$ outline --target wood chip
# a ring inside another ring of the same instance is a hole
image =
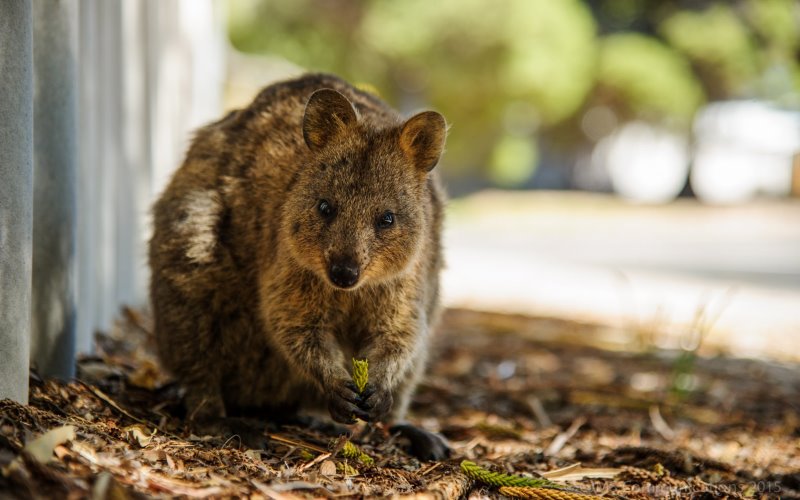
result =
[[[319,470],[320,474],[327,477],[331,477],[335,475],[337,471],[335,463],[331,460],[324,460],[320,465]]]

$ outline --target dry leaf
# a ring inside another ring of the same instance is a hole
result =
[[[123,428],[129,441],[134,441],[138,443],[140,447],[146,447],[151,442],[157,431],[155,428],[151,433],[146,426],[139,424],[134,424]]]
[[[93,486],[91,500],[126,500],[132,497],[126,489],[108,472],[102,472],[98,477]]]
[[[578,481],[589,478],[602,479],[611,479],[617,476],[623,469],[619,468],[583,468],[579,462],[556,470],[540,473],[541,476],[554,481]]]
[[[156,450],[152,449],[146,451],[142,453],[142,457],[147,460],[151,462],[157,462],[166,459],[166,453],[162,450]]]
[[[24,451],[41,463],[47,463],[55,460],[54,455],[54,451],[57,446],[63,443],[71,441],[75,438],[75,427],[68,425],[50,430],[25,445]]]
[[[322,488],[322,485],[306,481],[291,481],[284,483],[277,483],[270,485],[273,490],[277,492],[286,492],[296,490],[312,490]]]
[[[132,385],[150,390],[156,389],[160,381],[161,372],[156,364],[152,361],[148,359],[144,359],[138,369],[128,377],[128,382]]]
[[[149,480],[149,486],[155,489],[163,491],[176,496],[183,496],[193,498],[206,498],[210,496],[218,496],[223,494],[224,489],[219,486],[197,487],[192,483],[186,481],[182,482],[169,478],[163,477],[151,477]]]
[[[57,458],[63,460],[64,457],[67,456],[71,455],[71,451],[66,447],[62,445],[59,445],[55,447],[54,452]]]

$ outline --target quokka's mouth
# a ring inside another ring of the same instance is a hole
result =
[[[343,286],[338,284],[331,281],[331,285],[336,289],[341,290],[345,290],[349,291],[353,290],[358,287],[358,283],[355,283],[351,285],[347,286]]]
[[[335,281],[329,274],[328,279],[329,283],[336,289],[345,290],[352,290],[356,288],[360,285],[361,281],[360,279],[356,278],[355,281]]]

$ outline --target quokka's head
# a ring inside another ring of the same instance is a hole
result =
[[[340,289],[355,289],[364,284],[389,280],[407,271],[415,262],[425,239],[430,218],[431,193],[427,186],[429,173],[436,165],[443,150],[447,128],[444,118],[436,112],[422,112],[403,122],[376,123],[360,116],[346,97],[335,90],[321,89],[311,95],[305,109],[302,132],[309,154],[287,196],[282,217],[282,231],[289,241],[289,249],[295,261],[333,287]]]

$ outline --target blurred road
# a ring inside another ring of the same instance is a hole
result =
[[[800,359],[800,201],[765,201],[744,206],[710,207],[689,199],[663,206],[637,206],[609,196],[571,193],[489,191],[451,202],[446,235],[448,267],[444,277],[443,290],[446,305],[571,318],[609,324],[609,335],[624,344],[636,332],[658,332],[653,341],[663,347],[675,347],[689,341],[692,331],[707,331],[705,346],[724,349],[737,355]]]

